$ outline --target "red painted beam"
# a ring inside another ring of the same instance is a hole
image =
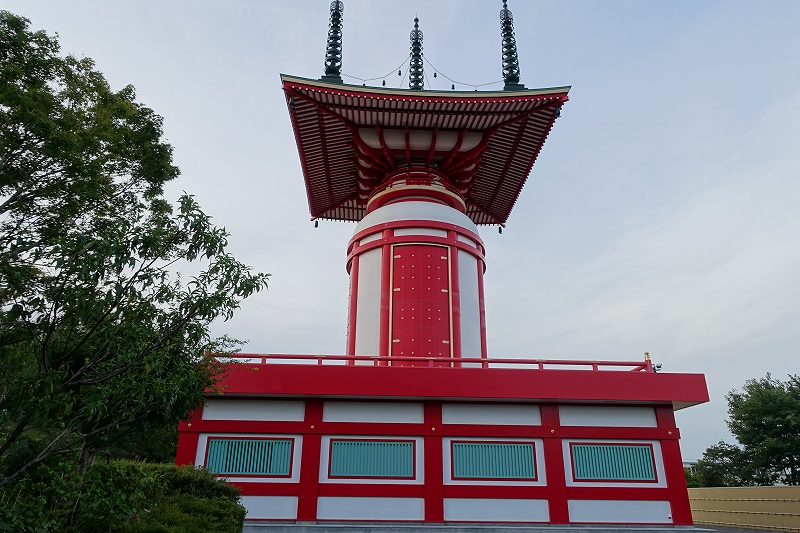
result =
[[[577,370],[550,370],[375,366],[357,366],[270,364],[262,365],[238,364],[232,366],[220,387],[226,396],[266,395],[271,396],[315,396],[361,398],[432,398],[478,400],[521,400],[555,402],[598,402],[672,404],[677,407],[685,407],[709,401],[705,377],[699,374],[686,374]]]

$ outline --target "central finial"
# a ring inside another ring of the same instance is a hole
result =
[[[520,72],[516,41],[514,33],[513,16],[507,5],[507,0],[503,0],[503,8],[500,13],[502,40],[502,72],[505,83],[504,90],[516,90],[525,89],[524,85],[520,84]]]
[[[415,16],[414,23],[414,30],[410,33],[411,55],[409,66],[409,89],[420,90],[424,89],[424,74],[422,53],[423,47],[423,34],[418,25],[419,19]]]
[[[325,73],[322,78],[322,81],[342,83],[341,73],[342,59],[342,24],[344,5],[340,0],[335,0],[331,3],[330,10],[330,19],[325,62]]]

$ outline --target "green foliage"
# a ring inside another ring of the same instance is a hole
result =
[[[767,479],[771,482],[776,480],[788,485],[800,485],[800,377],[790,375],[786,382],[775,379],[768,373],[765,378],[748,380],[741,391],[732,390],[727,394],[729,419],[728,424],[731,431],[744,448],[746,454],[752,462],[753,469],[763,473],[762,477]]]
[[[178,433],[177,425],[171,424],[163,427],[152,428],[145,433],[137,431],[124,436],[102,451],[106,457],[158,463],[168,463],[174,461],[177,453]]]
[[[267,286],[267,275],[253,273],[226,251],[228,233],[211,222],[191,196],[182,195],[175,211],[162,195],[164,184],[179,174],[172,162],[172,147],[162,140],[162,118],[135,100],[135,90],[129,86],[114,92],[89,58],[61,57],[57,39],[29,29],[29,20],[0,11],[0,354],[0,488],[53,457],[77,458],[77,473],[84,474],[94,455],[127,438],[173,426],[202,402],[204,390],[213,386],[223,368],[206,354],[232,350],[238,343],[210,336],[209,325],[216,319],[228,320],[243,299]],[[185,281],[171,269],[191,262],[196,275]]]
[[[699,487],[726,487],[747,486],[755,484],[753,468],[744,451],[737,446],[721,441],[709,447],[695,466],[695,477]]]
[[[239,533],[242,529],[246,511],[239,503],[239,489],[216,478],[205,470],[198,470],[191,467],[178,468],[172,465],[147,465],[148,469],[157,474],[164,480],[166,488],[166,497],[151,508],[150,512],[138,515],[135,520],[126,523],[120,531],[124,533],[192,533],[197,531],[227,533]]]
[[[727,395],[729,419],[727,423],[740,445],[732,445],[721,441],[707,449],[696,467],[696,475],[700,485],[705,487],[728,486],[770,485],[780,482],[787,485],[800,485],[800,377],[790,375],[788,381],[782,382],[767,374],[764,378],[747,380],[741,391],[731,390]]]
[[[688,468],[684,467],[684,471],[687,488],[697,488],[702,486],[697,474]]]
[[[202,531],[207,532],[232,533],[241,531],[246,510],[239,503],[238,489],[214,477],[204,470],[165,464],[149,464],[126,461],[115,461],[108,464],[98,464],[89,469],[85,477],[74,475],[74,463],[58,463],[52,467],[42,463],[5,487],[0,494],[0,531],[48,532],[57,531],[76,533],[104,531],[117,531],[129,533],[157,532],[172,533]]]
[[[245,512],[244,508],[224,498],[205,499],[183,494],[179,494],[163,500],[147,514],[136,521],[127,523],[120,529],[120,533],[194,533],[198,532],[221,533],[241,533]]]

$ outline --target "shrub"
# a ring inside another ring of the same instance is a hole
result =
[[[85,477],[75,475],[75,462],[63,462],[50,466],[43,463],[0,492],[0,531],[43,533],[54,531],[75,532],[119,531],[125,533],[186,533],[200,531],[214,533],[241,533],[246,510],[239,503],[239,490],[216,478],[205,470],[166,464],[151,464],[128,461],[112,461],[91,467]]]

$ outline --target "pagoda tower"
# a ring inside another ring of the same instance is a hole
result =
[[[249,354],[231,367],[222,384],[223,396],[213,396],[181,426],[177,463],[204,466],[242,488],[249,520],[329,521],[508,522],[555,524],[652,524],[686,526],[692,524],[673,410],[709,400],[703,375],[656,373],[649,358],[639,362],[522,360],[491,356],[487,347],[483,281],[486,260],[478,225],[504,225],[568,96],[569,88],[528,89],[522,84],[512,16],[505,0],[500,14],[504,89],[493,92],[432,91],[425,88],[423,34],[416,18],[410,36],[409,89],[390,89],[343,84],[341,71],[343,3],[333,1],[323,77],[317,80],[281,75],[281,79],[299,153],[311,218],[355,222],[345,261],[350,280],[346,354],[338,355]]]

